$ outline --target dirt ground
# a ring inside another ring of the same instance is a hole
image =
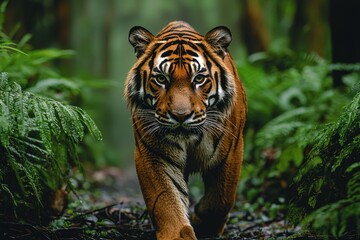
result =
[[[121,170],[115,167],[108,168],[99,170],[92,173],[91,176],[97,188],[101,189],[100,194],[97,199],[107,206],[113,206],[107,210],[115,221],[123,221],[127,227],[126,233],[123,239],[155,239],[155,233],[150,221],[145,210],[144,203],[141,193],[136,174],[134,169]],[[286,238],[293,235],[299,231],[299,227],[290,226],[283,215],[275,219],[270,219],[264,214],[252,214],[248,212],[234,210],[231,214],[223,236],[216,239],[273,239]],[[120,217],[130,220],[127,222]]]
[[[34,226],[26,224],[7,222],[1,224],[0,228],[3,229],[2,239],[34,239],[38,240],[47,239],[77,239],[81,240],[86,239],[140,239],[151,240],[156,239],[155,232],[145,208],[140,189],[134,169],[123,170],[116,167],[108,167],[103,169],[94,171],[87,171],[88,178],[92,184],[88,190],[81,191],[74,193],[70,193],[72,199],[62,217],[52,223],[52,227],[46,226]],[[321,237],[307,236],[297,236],[300,228],[289,225],[284,216],[280,214],[275,219],[271,219],[265,214],[260,213],[254,214],[248,211],[242,210],[240,206],[239,210],[233,210],[230,214],[229,220],[223,236],[214,239],[242,239],[246,240],[253,239],[322,239]]]

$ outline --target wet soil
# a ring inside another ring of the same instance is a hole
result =
[[[54,221],[51,226],[36,226],[24,223],[18,223],[10,221],[1,222],[0,227],[4,233],[0,234],[1,239],[86,239],[156,239],[155,232],[145,208],[135,172],[133,169],[125,171],[115,167],[108,167],[104,169],[93,171],[89,171],[87,174],[93,184],[91,189],[74,193],[70,193],[71,200],[67,210],[62,215],[62,217]],[[300,228],[289,224],[286,220],[284,214],[279,213],[275,218],[269,218],[266,212],[262,213],[252,213],[241,209],[239,210],[235,209],[231,213],[223,236],[210,239],[322,239],[310,234],[307,236],[303,235],[297,236]]]

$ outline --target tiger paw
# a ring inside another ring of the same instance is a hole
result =
[[[191,218],[191,222],[194,228],[194,230],[196,234],[196,236],[201,237],[215,237],[219,236],[223,233],[226,220],[220,220],[215,217],[204,220],[200,218],[195,214],[193,214]]]
[[[181,229],[180,233],[180,237],[173,240],[195,240],[197,239],[194,232],[193,228],[190,226],[185,226]]]

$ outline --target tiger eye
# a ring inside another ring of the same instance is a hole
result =
[[[157,75],[156,77],[156,81],[160,84],[165,84],[167,80],[165,76],[163,75]]]
[[[205,79],[206,78],[202,75],[198,75],[194,78],[194,82],[198,84],[202,83]]]

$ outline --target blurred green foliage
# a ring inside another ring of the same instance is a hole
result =
[[[298,223],[303,219],[303,224],[325,235],[330,235],[334,237],[341,237],[350,232],[360,235],[360,165],[359,161],[360,145],[360,92],[354,98],[352,102],[342,109],[342,113],[335,121],[322,125],[317,129],[313,129],[312,138],[308,137],[304,139],[311,148],[310,154],[306,155],[305,160],[295,177],[292,188],[293,193],[290,208],[289,216],[293,222]]]
[[[65,187],[72,189],[70,181],[72,168],[76,166],[81,169],[81,165],[77,153],[77,149],[84,138],[85,134],[89,132],[98,140],[102,138],[101,134],[94,122],[85,111],[78,107],[68,105],[64,102],[74,104],[80,93],[78,84],[62,76],[48,64],[55,59],[67,56],[73,52],[54,49],[32,50],[27,43],[30,35],[25,35],[19,44],[14,43],[11,37],[0,31],[0,153],[0,202],[2,214],[23,218],[32,221],[46,222],[56,210],[50,207],[54,202],[54,194]],[[7,2],[0,4],[0,19],[3,19],[3,10]]]
[[[289,217],[298,223],[303,219],[304,226],[308,223],[321,233],[340,237],[346,230],[359,231],[357,225],[349,224],[354,218],[359,220],[359,193],[351,190],[358,186],[356,172],[357,166],[352,165],[357,162],[354,156],[360,154],[358,140],[360,128],[357,119],[359,117],[358,94],[350,108],[344,109],[359,91],[360,83],[359,64],[337,65],[330,64],[325,60],[313,54],[297,55],[288,51],[279,53],[257,53],[249,57],[252,62],[244,64],[238,64],[238,69],[247,91],[249,109],[245,137],[245,158],[239,190],[252,205],[252,210],[267,208],[270,214],[273,208],[286,212],[290,201],[293,203]],[[337,89],[332,86],[331,70],[335,68],[352,69],[351,73],[344,77],[345,88]],[[350,202],[354,210],[348,213],[342,212],[342,217],[336,218],[337,208],[348,207]],[[344,202],[347,191],[352,191],[355,195]],[[324,194],[332,195],[332,199],[324,198]],[[342,179],[347,171],[346,181]],[[339,133],[341,139],[335,140]],[[343,195],[336,195],[338,190]],[[329,224],[329,216],[333,216]],[[321,153],[321,159],[316,157]],[[324,211],[328,211],[324,216]]]

